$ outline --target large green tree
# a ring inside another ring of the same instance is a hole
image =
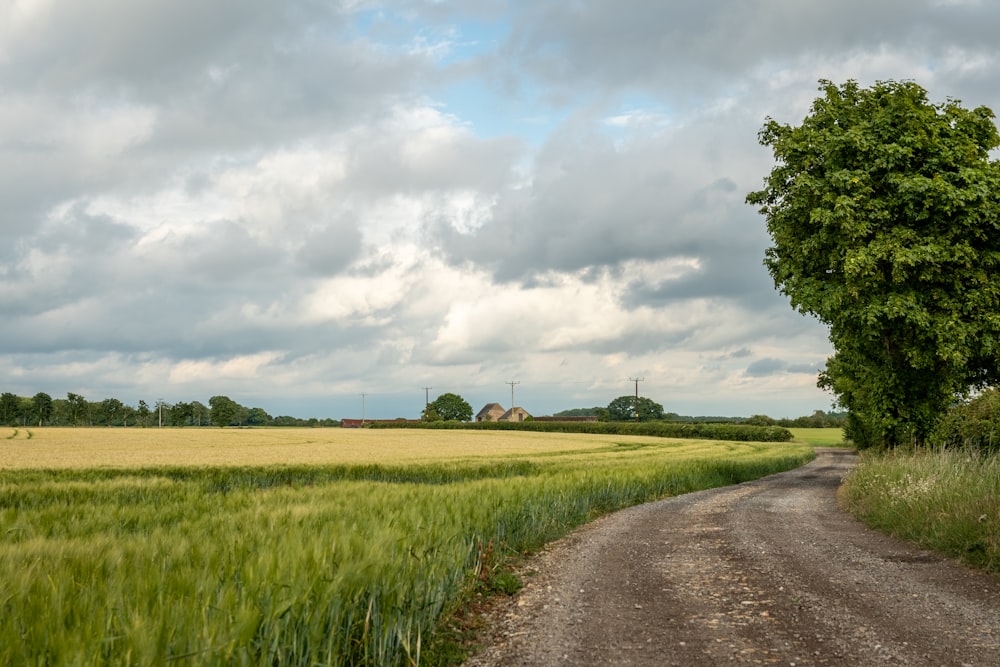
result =
[[[44,392],[38,392],[31,398],[31,415],[33,420],[37,420],[39,426],[51,419],[53,412],[53,400],[50,395]]]
[[[431,421],[441,420],[450,421],[470,421],[473,413],[472,406],[459,395],[452,393],[444,393],[439,396],[426,407],[424,413],[424,419]]]
[[[840,86],[821,80],[822,96],[816,99],[801,125],[794,127],[768,119],[758,137],[762,144],[771,148],[777,163],[765,181],[765,188],[746,197],[764,216],[774,245],[766,251],[765,264],[778,290],[788,296],[793,307],[826,323],[835,350],[819,380],[849,412],[848,434],[859,446],[893,446],[906,442],[922,443],[949,404],[970,390],[995,382],[1000,375],[1000,167],[988,154],[1000,144],[993,113],[983,106],[968,111],[956,100],[935,104],[928,101],[926,91],[915,83],[886,81],[865,89],[852,80]]]
[[[649,421],[662,419],[665,415],[663,406],[646,397],[630,395],[623,395],[610,402],[607,408],[608,418],[613,421]]]
[[[70,423],[75,426],[90,422],[90,415],[89,404],[84,396],[69,391],[66,398],[67,414]]]
[[[209,399],[210,417],[211,423],[222,428],[235,422],[238,416],[241,405],[226,396],[218,395]]]
[[[106,398],[100,403],[101,413],[106,424],[111,425],[118,423],[125,425],[125,421],[127,417],[124,404],[118,399],[114,398]]]
[[[0,423],[7,425],[11,425],[16,424],[20,413],[20,400],[18,396],[10,392],[3,392],[0,396]]]

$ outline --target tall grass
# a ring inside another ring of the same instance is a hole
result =
[[[848,475],[840,492],[845,507],[858,518],[873,527],[931,550],[947,555],[1000,575],[1000,458],[972,450],[919,450],[915,452],[864,453],[858,466]]]
[[[598,514],[667,495],[747,480],[801,464],[810,457],[809,448],[794,444],[678,442],[623,438],[621,443],[588,448],[534,446],[534,452],[484,458],[478,454],[404,465],[357,464],[37,469],[0,472],[0,664],[93,665],[416,665],[442,614],[461,600],[488,559],[537,547]]]

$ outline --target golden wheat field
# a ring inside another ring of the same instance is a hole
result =
[[[42,428],[0,429],[0,469],[130,468],[152,466],[296,465],[406,463],[538,454],[596,451],[618,443],[649,443],[663,440],[645,436],[604,435],[495,431],[309,428],[252,429],[186,428]]]

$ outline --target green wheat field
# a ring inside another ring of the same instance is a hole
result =
[[[688,491],[740,482],[800,465],[813,457],[806,443],[742,443],[553,433],[340,429],[41,429],[6,429],[0,449],[0,665],[418,665],[434,630],[506,556],[532,551],[583,522],[616,509]]]

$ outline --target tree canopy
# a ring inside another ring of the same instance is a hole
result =
[[[649,421],[663,419],[664,415],[663,406],[646,397],[638,397],[638,402],[634,395],[623,395],[613,400],[607,407],[608,417],[611,421],[629,421],[636,420],[636,410],[638,406],[638,421]]]
[[[988,156],[1000,143],[992,111],[982,106],[967,111],[957,100],[931,104],[924,89],[915,83],[886,81],[865,89],[852,80],[841,86],[821,80],[822,97],[817,98],[800,126],[794,127],[768,119],[759,134],[759,143],[772,148],[776,164],[761,189],[746,196],[764,214],[773,243],[764,262],[778,290],[789,297],[793,307],[826,323],[834,350],[818,380],[849,412],[847,434],[860,446],[893,446],[906,442],[922,443],[950,403],[972,390],[995,382],[1000,373],[1000,165]]]
[[[430,421],[470,421],[473,413],[471,405],[460,396],[453,393],[445,393],[440,395],[425,408],[424,419]]]
[[[234,401],[227,396],[221,395],[216,395],[209,398],[210,418],[211,423],[217,426],[222,427],[228,426],[236,420],[240,408],[239,404]]]

